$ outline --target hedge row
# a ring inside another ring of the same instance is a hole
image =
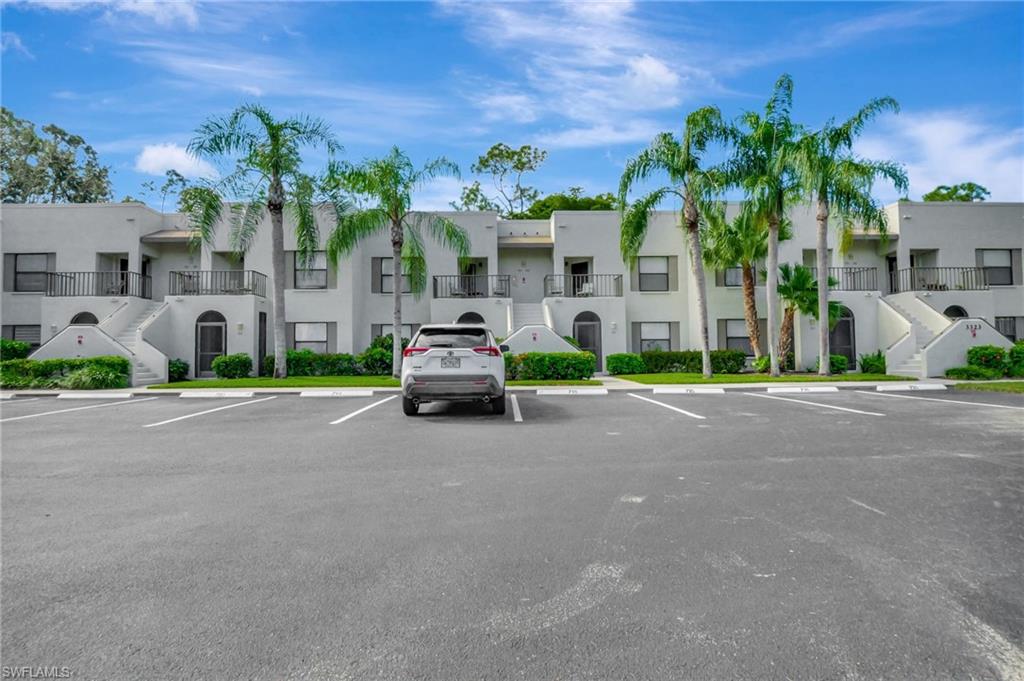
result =
[[[116,356],[98,356],[89,358],[63,358],[39,360],[17,359],[0,361],[0,387],[12,389],[106,389],[127,387],[130,381],[131,363],[127,358]]]
[[[606,359],[606,365],[609,373],[614,374],[647,373],[699,373],[703,371],[702,354],[699,350],[676,351],[661,351],[657,350],[638,353],[621,353],[609,355]],[[713,350],[710,354],[712,372],[730,374],[739,373],[745,368],[746,358],[744,352],[733,350]]]
[[[27,358],[30,352],[31,348],[29,343],[4,338],[0,340],[0,360],[21,359]]]
[[[287,376],[340,376],[357,375],[361,373],[361,368],[355,356],[346,353],[330,354],[319,354],[310,350],[288,350],[286,354],[286,362]],[[273,375],[275,358],[271,355],[264,358],[263,368],[265,375]]]
[[[968,366],[960,367],[954,367],[946,371],[946,378],[965,380],[992,380],[1001,378],[1005,376],[1014,377],[1024,377],[1024,341],[1018,341],[1007,351],[1000,347],[992,345],[976,346],[968,349],[967,356]]]
[[[504,355],[506,370],[506,380],[584,380],[593,377],[596,365],[595,354],[588,352],[530,352],[517,355],[510,353]]]

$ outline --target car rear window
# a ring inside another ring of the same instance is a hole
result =
[[[488,345],[486,329],[480,328],[431,328],[421,330],[414,345],[418,347],[431,348],[471,348],[484,346]]]

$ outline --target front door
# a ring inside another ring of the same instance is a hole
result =
[[[267,353],[267,312],[258,312],[258,358],[257,375],[265,375],[264,366],[264,359]]]
[[[830,333],[830,354],[842,355],[848,359],[848,369],[856,369],[855,327],[852,313],[845,307],[840,318]]]
[[[598,321],[574,321],[573,336],[579,345],[581,350],[592,352],[596,357],[595,371],[602,371],[601,338],[601,323]]]
[[[212,361],[217,357],[225,354],[226,338],[226,324],[222,322],[199,322],[196,329],[196,375],[202,377],[213,376]]]
[[[570,264],[571,282],[571,295],[576,297],[582,292],[585,294],[589,293],[590,282],[588,277],[589,273],[589,262],[584,261],[582,262],[574,262]]]

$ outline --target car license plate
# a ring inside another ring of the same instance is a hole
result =
[[[455,357],[441,357],[441,368],[457,369],[461,367],[461,358]]]

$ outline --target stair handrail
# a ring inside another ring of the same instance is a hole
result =
[[[896,340],[887,347],[885,351],[887,373],[890,373],[906,360],[912,357],[917,348],[916,337],[913,324],[899,309],[884,298],[880,296],[877,300],[893,313],[899,319],[903,322],[907,330]]]
[[[106,339],[118,346],[131,356],[134,357],[135,353],[130,349],[108,333],[97,324],[68,324],[54,334],[37,348],[30,354],[34,355],[45,347],[66,331],[72,327],[82,327],[95,330],[107,338]]]
[[[952,324],[954,320],[952,320],[934,307],[925,298],[925,297],[917,292],[914,292],[913,298],[922,304],[931,316],[933,320],[940,324],[945,323],[936,331],[932,329],[937,335],[948,329]]]
[[[955,362],[937,362],[938,366],[929,367],[929,357],[939,344],[946,341],[956,329],[968,324],[980,324],[976,329],[972,329],[972,339],[977,337],[977,331],[985,329],[984,335],[991,335],[992,345],[999,341],[1004,348],[1012,347],[1012,343],[997,329],[984,318],[978,317],[966,317],[953,320],[951,324],[921,349],[921,364],[922,372],[928,376],[942,374],[950,367],[966,363],[966,357]]]
[[[108,322],[123,308],[129,304],[129,300],[124,300],[112,311],[104,317],[104,318],[97,322],[96,326],[102,327]]]

